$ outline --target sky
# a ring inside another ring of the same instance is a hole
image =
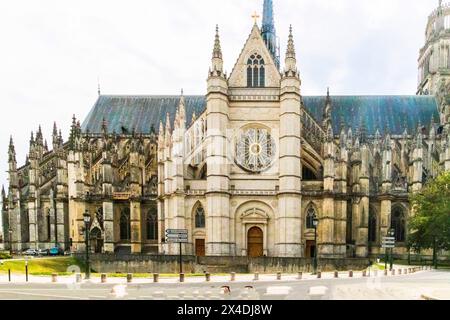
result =
[[[216,24],[219,24],[225,67],[230,72],[251,30],[253,23],[252,14],[256,11],[262,16],[263,0],[64,0],[16,0],[0,2],[0,184],[7,186],[7,152],[10,134],[14,138],[19,166],[24,164],[31,133],[41,126],[50,147],[52,127],[55,120],[67,140],[73,113],[82,121],[97,100],[97,84],[99,79],[102,94],[179,94],[182,87],[186,95],[205,94],[207,73],[210,63]],[[307,95],[324,95],[329,85],[332,95],[378,95],[415,94],[417,83],[417,62],[419,51],[424,42],[427,17],[439,2],[432,0],[273,0],[277,31],[280,40],[282,57],[286,47],[289,25],[293,26],[298,62],[302,80],[302,94]]]

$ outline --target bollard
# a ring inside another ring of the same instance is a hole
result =
[[[338,278],[339,277],[339,273],[340,272],[336,271],[334,273],[334,278]]]
[[[11,271],[12,270],[8,269],[8,281],[11,282]]]
[[[101,274],[101,283],[106,283],[107,281],[107,275],[105,274]]]
[[[407,273],[407,269],[404,269],[403,272],[404,275],[407,275],[408,271]]]
[[[281,280],[282,275],[281,272],[277,272],[277,280]]]
[[[132,283],[133,279],[133,275],[130,273],[128,273],[127,276],[127,283]]]
[[[184,273],[180,273],[179,275],[179,279],[180,283],[184,283],[185,281],[185,274]]]
[[[302,278],[303,272],[298,272],[298,277],[297,278],[298,280],[302,280]]]
[[[159,281],[159,274],[158,273],[154,273],[153,276],[153,281],[154,283],[158,283]]]
[[[51,277],[51,279],[52,283],[56,283],[57,281],[57,274],[55,273],[53,273]]]
[[[81,273],[77,273],[76,276],[76,283],[81,283],[82,281],[82,277]]]
[[[353,276],[353,271],[349,271],[349,277],[352,278]]]
[[[206,282],[210,282],[211,281],[211,277],[210,273],[205,273],[205,278]]]
[[[362,277],[366,277],[367,276],[367,272],[365,269],[362,273]]]
[[[392,272],[392,276],[395,276],[395,269],[392,269],[391,274]]]
[[[399,275],[402,275],[402,269],[399,269],[398,272]]]
[[[232,281],[232,282],[236,280],[236,273],[234,272],[232,272],[230,276],[230,281]]]
[[[255,272],[254,277],[254,281],[258,281],[259,279],[259,273],[257,272]]]
[[[317,278],[320,279],[321,279],[322,275],[321,271],[318,271],[317,274]]]

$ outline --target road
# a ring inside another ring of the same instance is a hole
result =
[[[202,282],[194,283],[142,283],[122,284],[85,282],[81,284],[69,283],[0,283],[0,300],[105,300],[114,299],[137,300],[200,300],[235,299],[244,300],[308,300],[312,299],[337,300],[420,300],[424,294],[441,294],[442,299],[450,299],[446,294],[450,286],[450,272],[440,271],[424,271],[409,275],[393,277],[330,279],[315,279],[280,281],[219,282],[211,283]],[[222,286],[230,286],[231,294],[222,294]],[[310,292],[316,292],[319,296],[311,297]],[[253,288],[246,289],[246,285]]]

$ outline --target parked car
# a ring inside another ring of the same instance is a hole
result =
[[[23,255],[28,256],[37,256],[38,254],[38,250],[34,249],[28,249],[24,251],[23,250]]]
[[[41,256],[48,256],[49,254],[49,250],[47,249],[39,249],[38,251],[38,255]]]
[[[52,247],[49,251],[49,255],[52,256],[56,256],[61,255],[63,254],[63,250],[60,248],[56,247]]]

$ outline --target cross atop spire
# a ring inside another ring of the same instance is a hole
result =
[[[257,13],[256,11],[255,11],[252,16],[252,17],[254,20],[254,24],[257,25],[257,22],[260,17]]]

